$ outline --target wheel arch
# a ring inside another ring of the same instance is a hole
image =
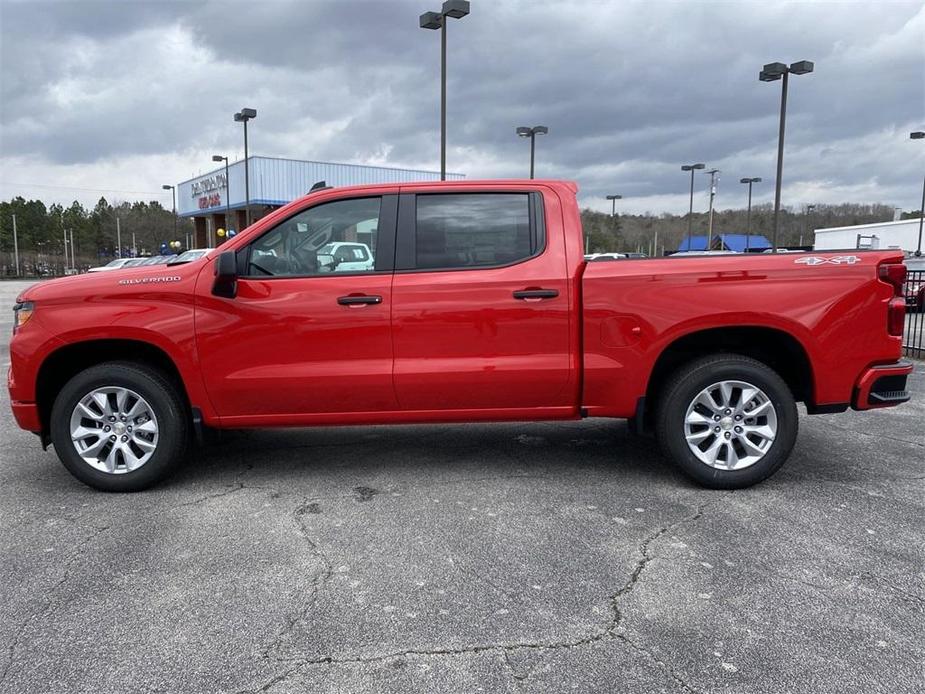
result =
[[[647,384],[645,406],[647,415],[652,413],[670,375],[684,364],[707,355],[727,353],[747,356],[763,363],[779,374],[793,393],[795,400],[804,402],[811,407],[814,401],[814,375],[810,359],[804,345],[793,335],[780,329],[763,326],[730,326],[703,329],[691,332],[677,338],[666,346],[656,359]]]
[[[78,373],[97,364],[114,361],[128,362],[155,368],[163,374],[177,389],[185,405],[188,414],[192,415],[191,400],[180,371],[174,359],[162,348],[142,340],[114,338],[87,340],[64,345],[48,355],[39,368],[36,379],[36,398],[43,434],[49,431],[51,412],[55,400],[65,383]]]

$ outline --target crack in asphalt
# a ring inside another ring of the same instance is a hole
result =
[[[646,537],[636,549],[639,556],[627,582],[609,598],[612,615],[607,625],[584,637],[570,640],[480,644],[456,648],[411,649],[364,656],[325,656],[318,658],[276,658],[270,654],[307,614],[316,602],[319,591],[332,574],[331,563],[315,541],[311,537],[300,518],[307,506],[308,499],[294,511],[301,534],[313,551],[322,561],[324,569],[313,583],[311,598],[296,615],[288,619],[285,627],[269,646],[264,649],[263,657],[281,663],[288,663],[293,666],[256,688],[241,690],[237,694],[252,694],[266,691],[308,667],[324,665],[374,664],[397,659],[419,657],[450,657],[499,651],[516,681],[521,682],[532,674],[533,668],[525,675],[518,676],[507,657],[509,653],[524,650],[544,651],[576,648],[609,639],[618,641],[645,655],[685,691],[694,694],[701,694],[668,664],[651,650],[631,639],[620,628],[626,618],[618,604],[622,598],[632,592],[638,584],[647,566],[655,558],[650,549],[657,540],[681,526],[699,520],[708,508],[719,500],[701,503],[695,512],[660,528]]]
[[[292,513],[301,537],[308,546],[313,556],[321,562],[321,570],[312,582],[309,599],[296,614],[287,618],[286,624],[270,644],[264,648],[261,657],[267,660],[272,659],[282,663],[285,659],[272,655],[280,646],[284,640],[306,616],[315,604],[323,586],[333,576],[333,566],[318,542],[312,538],[302,517],[312,512],[310,507],[314,499],[306,497]]]
[[[33,620],[44,618],[51,610],[55,600],[55,593],[70,577],[70,571],[72,566],[83,554],[88,545],[100,535],[112,527],[108,526],[96,527],[94,532],[84,538],[77,546],[75,550],[64,562],[61,577],[44,593],[48,596],[43,607],[29,615],[19,626],[8,648],[7,660],[0,675],[0,685],[6,681],[15,659],[15,652],[25,631]]]

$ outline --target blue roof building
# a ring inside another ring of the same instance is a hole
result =
[[[771,242],[762,235],[728,234],[714,234],[708,248],[707,236],[694,236],[689,240],[687,236],[683,238],[677,250],[682,251],[688,251],[723,250],[739,252],[745,252],[746,249],[759,251],[771,248]]]

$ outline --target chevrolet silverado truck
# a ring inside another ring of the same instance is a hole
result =
[[[786,462],[798,432],[798,401],[811,414],[889,407],[906,401],[911,363],[900,361],[905,309],[903,255],[897,251],[699,256],[588,263],[583,258],[583,235],[573,182],[516,180],[381,185],[318,190],[266,216],[204,257],[186,263],[136,267],[42,282],[27,289],[17,300],[8,384],[16,422],[53,446],[65,467],[79,480],[104,491],[137,491],[163,480],[205,430],[227,428],[626,418],[635,431],[656,433],[666,456],[697,482],[711,488],[743,488],[765,479]],[[365,269],[334,269],[326,252],[338,244],[365,245],[372,261]]]

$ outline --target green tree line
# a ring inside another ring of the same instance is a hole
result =
[[[688,215],[661,214],[615,215],[584,209],[581,214],[590,252],[652,252],[654,243],[657,237],[659,254],[676,250],[686,235],[688,228]],[[780,214],[780,231],[779,244],[783,246],[813,245],[813,229],[892,221],[894,208],[883,204],[842,203],[832,205],[818,204],[808,213],[802,209],[782,208]],[[714,210],[713,235],[744,234],[749,227],[746,209]],[[771,239],[773,234],[773,205],[769,203],[752,206],[750,225],[751,233]],[[708,213],[694,213],[691,224],[693,236],[707,236]],[[920,211],[903,212],[902,218],[919,218]]]
[[[12,217],[16,216],[20,264],[23,274],[64,274],[65,229],[68,234],[68,245],[72,234],[78,269],[102,264],[117,256],[117,217],[121,228],[122,252],[123,256],[157,254],[163,241],[184,240],[190,222],[181,220],[175,234],[173,213],[155,201],[122,202],[112,205],[103,196],[91,210],[75,201],[68,207],[17,197],[0,203],[0,275],[14,274]],[[580,213],[590,252],[669,252],[677,249],[687,232],[688,215],[661,214],[619,215],[612,217],[608,214],[585,209]],[[803,209],[782,208],[780,245],[812,245],[814,228],[855,225],[893,220],[893,207],[881,204],[844,203],[833,205],[818,204],[808,215]],[[714,234],[745,233],[747,222],[744,208],[714,211]],[[771,238],[773,231],[773,207],[769,204],[753,205],[751,216],[751,233]],[[693,235],[707,235],[708,213],[694,213],[692,223]],[[919,217],[919,211],[903,213],[903,218]]]
[[[0,272],[7,275],[15,273],[13,253],[14,249],[13,215],[16,219],[16,235],[23,274],[63,274],[66,230],[68,255],[71,256],[71,237],[77,266],[82,269],[107,262],[119,255],[117,224],[121,229],[121,248],[123,256],[158,254],[162,242],[175,240],[174,214],[156,202],[121,202],[113,206],[102,196],[92,210],[75,201],[68,207],[58,204],[47,205],[42,201],[16,197],[11,200],[0,202]],[[177,226],[176,240],[183,241],[190,223],[182,219]]]

